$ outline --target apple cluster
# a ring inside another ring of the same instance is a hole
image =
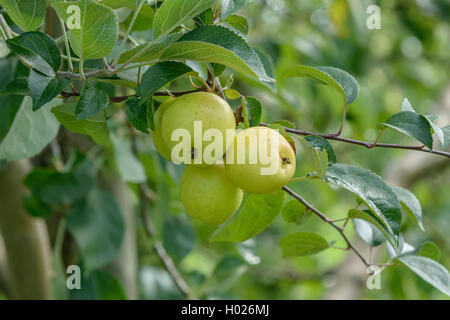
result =
[[[263,126],[251,127],[237,132],[234,114],[228,103],[216,94],[205,92],[195,92],[175,98],[170,97],[162,103],[156,111],[154,117],[155,128],[152,132],[155,146],[159,153],[165,158],[172,161],[176,155],[177,141],[174,137],[174,132],[180,129],[190,133],[190,144],[189,156],[193,160],[200,160],[186,165],[180,180],[180,196],[184,207],[189,215],[211,225],[220,225],[233,215],[241,205],[244,191],[255,194],[266,194],[276,192],[290,180],[295,172],[296,163],[295,152],[285,138],[275,130]],[[231,131],[231,139],[220,139],[221,147],[217,150],[226,150],[212,155],[217,160],[212,164],[208,164],[202,161],[203,154],[208,145],[196,144],[193,124],[200,121],[203,130],[213,129],[224,137],[230,137]],[[263,161],[264,157],[271,161]]]

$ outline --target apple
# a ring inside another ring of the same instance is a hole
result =
[[[236,124],[233,112],[227,102],[215,94],[207,92],[194,92],[177,98],[169,106],[162,115],[161,126],[162,137],[171,154],[172,161],[178,163],[193,164],[214,164],[217,160],[222,158],[227,149],[231,146],[235,134]],[[208,132],[215,132],[214,138],[208,139],[204,139]],[[188,135],[180,141],[175,135],[182,133]],[[188,143],[186,149],[178,149],[186,139]],[[215,143],[219,145],[221,149],[210,148],[207,146]],[[206,157],[208,150],[211,156]]]
[[[220,225],[233,215],[239,209],[243,196],[243,191],[236,186],[227,178],[223,164],[205,166],[187,165],[183,172],[180,181],[180,196],[184,207],[189,215],[206,223],[214,225]]]
[[[162,117],[165,112],[169,106],[175,99],[174,97],[169,97],[159,106],[154,115],[154,120],[155,130],[152,131],[152,134],[155,147],[162,156],[168,160],[171,160],[170,151],[163,140],[161,132],[161,123]]]
[[[227,152],[225,164],[226,174],[233,183],[246,192],[258,194],[274,193],[286,184],[294,176],[296,165],[296,160],[294,151],[286,139],[275,130],[265,127],[252,127],[239,132],[234,139],[233,145]]]

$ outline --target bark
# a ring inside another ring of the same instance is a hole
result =
[[[49,239],[45,223],[43,220],[31,217],[25,210],[23,206],[23,199],[27,191],[22,182],[29,169],[29,165],[28,161],[8,163],[5,168],[0,172],[0,228],[6,250],[11,288],[13,298],[18,299],[51,299],[51,252]]]

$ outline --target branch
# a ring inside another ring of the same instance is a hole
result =
[[[188,90],[190,91],[186,91],[170,92],[171,93],[165,92],[157,92],[152,95],[154,96],[167,96],[171,95],[176,97],[195,92],[200,91],[198,90]],[[119,96],[109,97],[110,102],[117,103],[124,101],[131,97],[139,97],[138,95],[134,94],[132,95]],[[80,92],[72,92],[62,91],[60,95],[66,98],[74,96],[80,96]]]
[[[332,140],[363,146],[369,149],[376,147],[383,148],[390,148],[397,149],[412,150],[419,151],[444,156],[450,159],[450,153],[448,152],[436,150],[424,149],[424,145],[414,146],[406,146],[398,144],[378,143],[369,142],[360,140],[353,139],[340,137],[333,134],[322,134],[314,132],[306,131],[284,127],[285,131],[298,135],[304,136],[313,135],[322,137],[326,139]],[[261,123],[262,126],[268,126],[265,123]]]
[[[189,299],[197,299],[195,295],[187,283],[183,278],[177,268],[174,262],[165,249],[161,242],[155,238],[155,231],[149,217],[148,206],[149,195],[153,194],[148,190],[146,183],[138,183],[139,194],[138,192],[140,207],[140,212],[141,218],[143,222],[145,231],[148,237],[153,239],[153,247],[162,262],[177,286],[183,293]],[[137,153],[136,138],[132,131],[132,149],[136,156]],[[130,130],[134,130],[131,127]]]
[[[302,197],[296,193],[291,189],[285,186],[284,185],[283,190],[289,194],[305,206],[309,210],[315,214],[324,221],[329,224],[339,232],[347,244],[347,250],[353,250],[363,263],[368,267],[371,265],[367,261],[351,242],[345,234],[344,229],[336,224],[331,220],[324,214],[314,207],[309,203]]]

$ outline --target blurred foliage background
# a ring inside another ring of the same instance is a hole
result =
[[[444,126],[450,122],[450,2],[446,0],[405,0],[383,1],[347,0],[253,0],[238,13],[249,20],[249,41],[269,54],[273,58],[276,81],[276,91],[235,73],[233,87],[246,95],[258,97],[263,105],[263,118],[266,122],[284,119],[292,121],[303,130],[330,133],[337,131],[343,110],[340,100],[332,89],[305,79],[284,79],[284,74],[292,65],[333,66],[345,70],[354,76],[360,84],[360,94],[350,107],[342,136],[371,141],[377,136],[376,124],[386,120],[391,114],[401,111],[402,100],[407,97],[417,112],[440,115],[437,125]],[[243,243],[210,243],[208,239],[215,228],[191,219],[184,213],[178,194],[178,182],[183,168],[168,162],[156,153],[151,138],[139,139],[140,159],[145,169],[151,191],[157,195],[150,208],[157,235],[197,295],[209,299],[316,299],[339,298],[376,299],[449,299],[403,266],[387,267],[381,275],[381,290],[366,289],[367,274],[364,265],[351,253],[330,248],[314,256],[283,259],[278,243],[283,235],[298,230],[318,232],[329,241],[337,240],[336,246],[345,247],[336,231],[313,216],[302,226],[288,225],[279,215],[274,224],[258,236]],[[392,184],[408,188],[415,193],[422,205],[426,235],[405,218],[402,227],[406,241],[416,247],[429,239],[439,245],[442,254],[440,263],[450,269],[450,239],[448,232],[450,225],[450,168],[448,159],[419,152],[377,148],[369,150],[359,146],[333,142],[338,162],[354,164],[374,171]],[[139,297],[146,299],[175,299],[183,297],[153,250],[150,241],[137,217]],[[312,181],[295,183],[292,188],[333,219],[343,218],[349,209],[357,205],[354,197],[345,191],[331,188],[326,182]],[[369,14],[365,11],[371,3],[381,7],[381,29],[369,30],[365,24]],[[298,177],[312,170],[312,159],[299,143],[297,149]],[[383,263],[389,260],[384,244],[371,253],[375,262]],[[382,142],[396,143],[401,136],[394,132],[383,135]],[[111,285],[110,290],[104,297],[124,297],[117,285]],[[367,247],[356,235],[351,225],[347,231],[358,247]],[[137,31],[132,33],[136,40],[147,35]],[[221,77],[224,84],[231,72],[227,69]],[[404,144],[417,143],[406,138]],[[77,297],[92,298],[88,293]],[[176,83],[181,88],[189,83]],[[133,195],[135,208],[138,202]],[[134,192],[136,185],[129,185]]]

